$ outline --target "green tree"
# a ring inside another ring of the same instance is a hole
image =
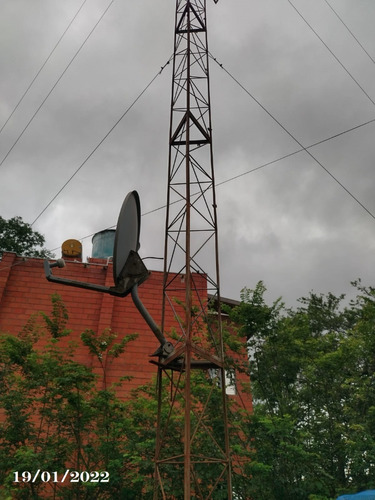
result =
[[[94,375],[90,368],[74,361],[74,353],[78,346],[77,342],[69,342],[68,313],[59,295],[52,295],[52,312],[34,314],[18,335],[0,334],[0,498],[25,499],[49,498],[74,499],[106,499],[119,498],[145,500],[153,498],[153,481],[157,411],[155,381],[137,388],[128,401],[121,401],[116,397],[114,388],[106,384],[106,372],[114,359],[121,355],[136,335],[119,336],[109,329],[98,334],[88,329],[81,334],[81,340],[97,359],[102,369],[101,375]],[[246,461],[249,450],[243,431],[245,416],[234,403],[230,407],[232,414],[231,436],[235,463],[233,484],[240,500],[247,499],[249,478],[245,475]],[[198,405],[207,400],[207,395],[213,393],[203,418],[219,444],[223,435],[221,419],[217,409],[221,392],[215,379],[199,372],[193,375],[192,384]],[[61,484],[52,480],[46,483],[40,480],[15,483],[15,471],[28,471],[32,473],[38,469],[42,471],[57,472],[60,480],[66,469],[81,471],[108,471],[110,479],[108,483],[77,482]],[[184,408],[177,406],[172,416],[168,412],[168,405],[163,405],[162,422],[168,421],[170,436],[166,443],[168,456],[179,455],[182,450],[181,436],[184,423]],[[181,498],[183,494],[183,469],[172,465],[165,485],[168,498]],[[202,491],[208,493],[214,477],[218,477],[219,465],[211,464],[202,471]],[[195,439],[196,452],[209,455],[209,447],[213,445],[203,429]],[[165,384],[163,396],[166,400],[171,397],[171,388]],[[211,497],[216,500],[223,499],[219,492]],[[238,343],[232,338],[229,343],[235,347]]]
[[[45,240],[44,236],[38,232],[33,230],[30,224],[23,221],[21,217],[17,216],[7,220],[0,216],[0,258],[4,251],[14,252],[18,255],[45,258],[50,258],[54,256],[50,251],[43,247]]]
[[[356,300],[348,306],[343,306],[344,296],[325,295],[312,293],[300,300],[300,306],[295,310],[285,310],[280,300],[269,306],[264,301],[265,286],[260,281],[254,290],[244,289],[240,306],[232,312],[232,317],[248,337],[252,391],[254,398],[254,414],[250,416],[245,434],[252,440],[252,459],[248,467],[252,477],[248,490],[254,498],[272,500],[294,499],[298,500],[335,498],[340,492],[354,492],[374,487],[375,441],[375,290],[356,283],[359,293]]]
[[[123,471],[123,456],[125,452],[127,418],[125,414],[125,405],[115,395],[113,388],[98,389],[97,378],[90,368],[74,361],[75,343],[61,341],[71,332],[65,327],[68,319],[65,307],[58,296],[54,295],[52,299],[53,306],[51,316],[43,313],[33,315],[18,336],[4,334],[0,336],[0,486],[14,499],[25,499],[45,497],[52,498],[86,499],[97,498],[127,498],[122,493],[129,487]],[[81,482],[61,484],[52,480],[46,483],[39,480],[15,483],[14,471],[37,471],[57,471],[60,480],[66,469],[81,471],[108,471],[110,478],[108,483]],[[101,344],[100,354],[109,359],[117,356],[134,337],[117,340],[117,334],[102,333],[95,341],[92,334],[85,343]],[[106,347],[101,341],[104,337],[107,342]]]

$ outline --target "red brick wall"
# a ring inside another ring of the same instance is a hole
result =
[[[137,333],[139,337],[127,345],[124,354],[113,361],[107,373],[106,383],[110,385],[124,375],[133,376],[132,380],[124,383],[122,388],[117,391],[119,396],[126,397],[131,389],[149,381],[156,372],[156,366],[149,363],[150,356],[158,346],[157,340],[134,305],[130,295],[124,298],[116,297],[110,295],[48,282],[45,277],[42,259],[19,257],[12,253],[4,253],[0,265],[0,331],[15,334],[21,331],[31,315],[39,311],[49,314],[52,310],[51,295],[55,293],[60,295],[68,311],[69,319],[67,327],[73,331],[65,341],[78,340],[81,332],[88,328],[99,333],[108,328],[119,334],[119,339],[128,334]],[[89,282],[109,286],[113,285],[112,265],[98,259],[91,259],[89,263],[68,261],[64,269],[53,268],[54,275],[85,282]],[[156,323],[160,325],[161,319],[163,272],[152,272],[148,280],[139,287],[139,297]],[[92,366],[95,372],[102,375],[102,370],[98,361],[91,356],[87,348],[80,343],[75,359],[79,362]],[[176,323],[170,315],[166,320],[165,330],[167,331]],[[184,287],[175,293],[177,299],[184,301]],[[251,408],[251,396],[245,396],[246,407]],[[195,280],[202,280],[202,288],[206,279],[202,276],[196,276]],[[246,377],[240,376],[240,380],[246,381]]]

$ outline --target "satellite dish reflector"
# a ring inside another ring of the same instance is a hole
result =
[[[140,230],[140,201],[137,191],[132,191],[126,196],[119,214],[115,236],[113,255],[113,274],[115,286],[109,287],[97,284],[72,280],[53,275],[51,269],[55,267],[65,267],[65,261],[59,258],[55,263],[51,263],[46,259],[44,263],[45,276],[49,281],[67,285],[101,292],[123,297],[131,293],[135,305],[158,340],[160,345],[153,355],[163,358],[169,357],[174,351],[174,347],[165,337],[141,301],[138,295],[138,286],[146,280],[150,274],[138,254]]]
[[[138,193],[136,191],[132,191],[126,196],[119,214],[115,236],[113,260],[113,276],[116,286],[123,277],[122,273],[128,258],[131,252],[137,252],[139,248],[140,224],[140,202]]]
[[[115,285],[110,287],[88,282],[84,282],[72,280],[57,276],[53,276],[51,268],[56,267],[62,267],[63,261],[51,264],[46,259],[44,262],[45,273],[48,280],[54,282],[76,287],[83,288],[108,293],[112,295],[124,297],[131,292],[132,288],[143,283],[150,274],[144,264],[137,252],[139,245],[140,223],[140,203],[138,193],[134,190],[126,196],[119,215],[115,239],[113,254],[113,273]]]

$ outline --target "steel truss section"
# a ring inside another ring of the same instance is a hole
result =
[[[173,355],[153,362],[158,366],[158,412],[155,466],[154,500],[170,498],[168,491],[171,482],[184,483],[184,499],[197,498],[205,499],[232,498],[231,470],[225,385],[225,368],[220,305],[217,222],[212,140],[206,11],[206,0],[176,0],[175,31],[169,145],[169,154],[163,290],[162,332],[175,343]],[[166,326],[172,316],[178,325],[172,337]],[[218,307],[213,315],[209,295]],[[214,422],[208,418],[214,407],[216,416]],[[175,295],[186,297],[183,303],[176,301]]]

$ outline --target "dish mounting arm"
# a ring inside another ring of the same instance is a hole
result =
[[[65,262],[63,259],[59,259],[54,263],[51,264],[48,260],[44,260],[44,269],[46,277],[48,281],[70,286],[92,290],[110,294],[116,296],[124,297],[130,293],[133,286],[137,284],[138,285],[144,282],[150,274],[137,252],[131,251],[130,252],[123,269],[120,274],[116,282],[115,286],[109,287],[92,283],[78,281],[55,276],[52,273],[51,268],[56,267],[65,267]]]
[[[151,356],[167,357],[173,353],[174,349],[172,344],[168,342],[163,334],[158,327],[148,311],[141,301],[138,294],[138,286],[148,278],[150,274],[137,252],[131,251],[127,259],[123,269],[118,278],[114,287],[108,287],[92,283],[58,277],[52,274],[51,268],[57,267],[61,268],[65,267],[65,260],[59,259],[55,262],[51,264],[48,260],[44,260],[44,269],[47,280],[56,283],[110,294],[115,296],[124,297],[130,293],[134,303],[140,313],[160,343],[159,347]]]

